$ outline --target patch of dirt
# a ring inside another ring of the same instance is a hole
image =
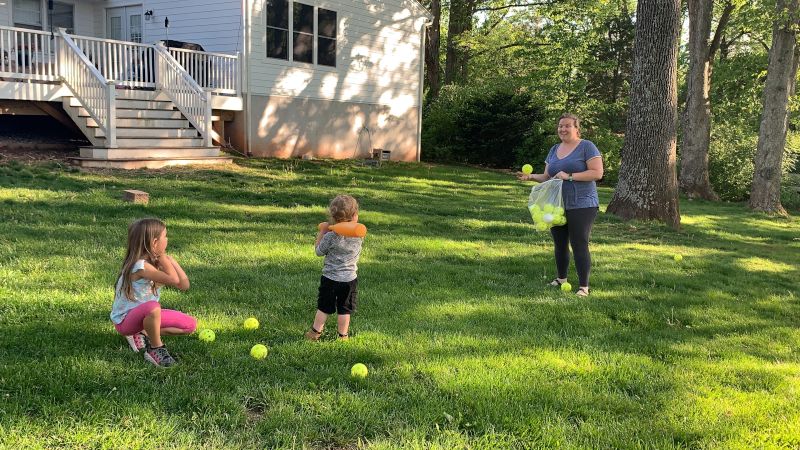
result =
[[[66,162],[66,158],[78,156],[78,147],[89,143],[81,136],[76,136],[73,131],[49,116],[22,116],[0,115],[0,162],[12,160],[26,162],[53,161]]]

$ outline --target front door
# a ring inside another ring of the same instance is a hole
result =
[[[143,17],[141,4],[135,6],[131,6],[111,8],[107,9],[106,37],[110,39],[141,43],[143,34]]]

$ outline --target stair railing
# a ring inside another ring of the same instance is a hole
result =
[[[58,34],[60,38],[57,48],[58,62],[61,79],[74,96],[93,119],[97,122],[98,126],[104,133],[106,141],[106,148],[117,148],[116,131],[116,96],[114,83],[107,80],[89,60],[63,28],[58,28]]]
[[[156,71],[157,88],[161,89],[198,131],[203,139],[203,145],[208,147],[212,145],[212,110],[211,93],[204,90],[168,51],[161,42],[155,46],[157,57]]]

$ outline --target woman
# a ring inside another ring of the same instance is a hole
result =
[[[570,258],[570,245],[574,254],[576,269],[579,279],[579,288],[575,294],[582,297],[588,296],[591,261],[588,244],[591,229],[599,208],[599,201],[595,182],[603,177],[602,155],[591,141],[580,139],[580,119],[572,114],[564,114],[558,119],[558,135],[562,142],[552,147],[545,161],[544,173],[518,176],[520,180],[533,180],[541,182],[554,178],[564,180],[562,194],[567,221],[565,225],[552,227],[551,232],[554,241],[557,276],[550,284],[557,287],[566,282]]]

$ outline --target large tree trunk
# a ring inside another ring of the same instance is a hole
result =
[[[709,94],[711,71],[711,55],[709,43],[712,17],[713,1],[707,0],[688,0],[689,22],[689,65],[687,77],[687,96],[684,117],[683,141],[681,155],[680,188],[689,198],[701,198],[711,200],[719,200],[710,184],[708,168],[708,154],[710,142],[711,118],[711,110]]]
[[[427,29],[425,56],[426,77],[425,81],[429,89],[428,98],[429,101],[438,97],[441,85],[440,68],[440,32],[441,0],[430,0],[430,11],[434,18],[432,23]]]
[[[777,0],[777,13],[773,28],[772,46],[769,53],[768,71],[763,94],[763,107],[751,194],[748,206],[755,210],[773,213],[786,214],[780,200],[781,172],[782,160],[785,146],[788,123],[788,114],[787,109],[789,97],[794,93],[794,84],[798,67],[798,54],[796,30],[798,23],[798,0]]]
[[[466,81],[469,56],[468,49],[459,42],[462,35],[468,32],[472,29],[472,22],[476,0],[451,0],[450,4],[448,32],[446,43],[446,57],[444,81],[445,84],[461,83]]]
[[[680,0],[639,0],[637,7],[633,67],[629,110],[618,185],[607,211],[626,219],[654,219],[663,221],[676,228],[680,225],[676,168],[677,74],[677,55],[680,27]]]

